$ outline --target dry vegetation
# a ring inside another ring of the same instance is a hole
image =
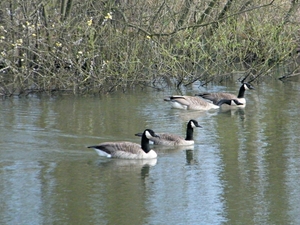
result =
[[[299,36],[299,18],[297,17],[299,5],[296,0],[285,1],[263,0],[187,0],[181,1],[163,0],[130,1],[114,0],[101,1],[55,0],[40,1],[34,0],[2,0],[0,6],[0,94],[7,96],[35,92],[70,91],[74,93],[111,92],[119,88],[125,89],[142,85],[156,87],[187,85],[199,80],[204,84],[217,79],[222,79],[234,74],[239,74],[241,79],[254,80],[269,75],[279,67],[293,68]]]

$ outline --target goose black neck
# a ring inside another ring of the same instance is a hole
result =
[[[187,127],[186,138],[185,140],[193,140],[193,128],[188,125]]]
[[[227,99],[223,99],[218,102],[217,103],[218,106],[220,106],[224,104],[231,105],[231,100]]]
[[[239,92],[237,98],[244,98],[245,90],[245,89],[244,85],[242,85],[239,90]]]
[[[147,153],[151,150],[150,147],[149,143],[149,139],[147,138],[145,134],[143,134],[141,140],[141,146],[144,152]]]

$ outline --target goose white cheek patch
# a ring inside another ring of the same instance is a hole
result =
[[[145,131],[145,134],[148,139],[149,139],[153,136],[149,133],[151,132]]]

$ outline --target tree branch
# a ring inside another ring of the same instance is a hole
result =
[[[147,31],[133,24],[126,24],[129,26],[138,29],[143,32],[147,35],[152,36],[169,36],[173,35],[178,32],[183,30],[199,28],[199,27],[203,27],[218,23],[227,19],[231,17],[251,11],[261,8],[267,7],[273,4],[275,0],[272,0],[271,2],[267,4],[254,7],[250,9],[248,9],[226,16],[223,17],[218,20],[202,24],[196,24],[179,28],[169,33],[153,33],[151,34]]]

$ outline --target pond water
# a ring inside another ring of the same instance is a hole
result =
[[[207,112],[178,110],[172,109],[162,99],[169,94],[178,94],[175,89],[162,92],[148,90],[120,93],[100,97],[42,96],[17,97],[0,100],[0,224],[14,225],[19,224],[146,224],[196,224],[300,224],[300,84],[296,82],[269,81],[255,86],[256,90],[246,92],[247,104],[245,109],[224,111],[220,110],[211,110]],[[185,135],[187,120],[194,118],[204,127],[196,129],[194,136],[196,143],[194,147],[178,148],[154,147],[158,154],[158,159],[146,161],[100,158],[93,150],[86,147],[105,141],[124,140],[140,143],[140,139],[133,135],[149,127],[158,132],[170,132]],[[229,83],[224,86],[209,86],[205,88],[195,85],[186,89],[183,94],[193,95],[198,92],[207,91],[224,91],[238,93],[239,83]]]

